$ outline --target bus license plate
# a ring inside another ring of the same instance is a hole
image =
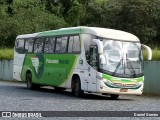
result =
[[[120,92],[128,92],[128,89],[126,89],[122,88],[121,90],[120,88]]]

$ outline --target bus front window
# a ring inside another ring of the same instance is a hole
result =
[[[100,69],[103,71],[109,72],[111,75],[115,75],[125,77],[135,77],[143,73],[142,68],[142,56],[141,52],[140,43],[126,42],[111,40],[103,39],[103,43],[104,47],[103,46],[104,51],[102,55],[100,57]],[[103,61],[102,59],[103,57]]]

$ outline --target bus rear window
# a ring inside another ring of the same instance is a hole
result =
[[[32,53],[33,49],[33,46],[34,40],[30,38],[31,39],[26,39],[25,42],[25,51],[23,52],[28,53]]]
[[[16,42],[15,48],[18,53],[23,53],[24,49],[24,39],[17,39]]]

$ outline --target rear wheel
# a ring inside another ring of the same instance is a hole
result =
[[[113,94],[110,95],[113,100],[118,99],[119,95]]]
[[[81,90],[81,85],[79,77],[76,77],[75,80],[72,81],[72,85],[73,83],[72,88],[72,92],[75,96],[80,97],[84,94],[84,91]]]
[[[31,73],[27,73],[26,78],[27,88],[31,90],[40,88],[40,86],[36,84],[32,83],[32,74]]]

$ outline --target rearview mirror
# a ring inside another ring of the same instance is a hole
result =
[[[98,39],[93,39],[92,41],[96,43],[98,47],[98,53],[101,54],[103,53],[103,43]]]
[[[146,49],[148,53],[148,60],[151,60],[152,58],[152,52],[151,48],[143,44],[141,44],[142,48]]]

